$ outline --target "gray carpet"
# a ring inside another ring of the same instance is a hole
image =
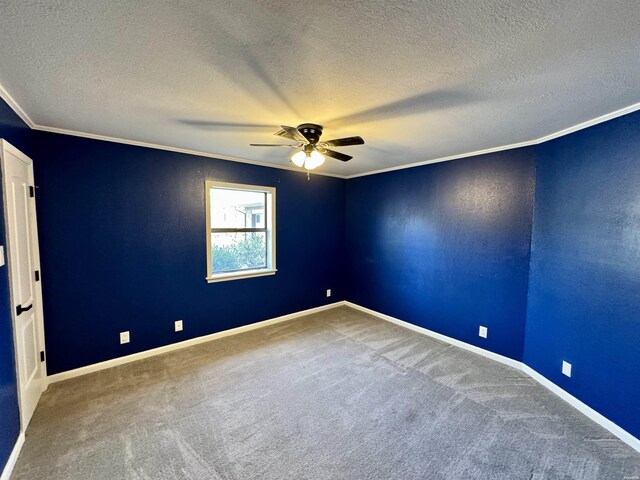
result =
[[[27,432],[26,440],[12,479],[209,479],[232,480],[265,479],[471,479],[510,480],[575,479],[619,479],[640,477],[640,455],[519,371],[345,307],[343,307],[52,385],[43,396]]]

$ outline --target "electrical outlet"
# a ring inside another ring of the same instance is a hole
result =
[[[563,361],[562,364],[562,373],[568,377],[571,377],[572,371],[572,365],[569,363],[565,361]]]
[[[183,322],[182,320],[178,320],[176,321],[175,322],[175,332],[179,332],[183,330]]]
[[[123,331],[125,332],[120,332],[120,344],[125,344],[130,342],[130,332],[128,331]]]
[[[331,289],[327,289],[326,292],[326,297],[331,297]]]
[[[488,328],[484,326],[480,326],[479,329],[479,336],[483,338],[487,338],[488,334]]]

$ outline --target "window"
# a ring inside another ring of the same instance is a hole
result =
[[[275,188],[207,181],[205,185],[206,197],[207,231],[207,281],[212,282],[275,274]]]

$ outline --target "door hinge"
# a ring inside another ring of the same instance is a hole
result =
[[[40,353],[40,360],[41,362],[45,362],[45,353],[46,352],[42,351]]]
[[[38,269],[36,272],[35,270],[35,281],[38,282],[40,281],[40,273]]]
[[[29,196],[33,198],[35,195],[35,190],[34,186],[29,186]]]

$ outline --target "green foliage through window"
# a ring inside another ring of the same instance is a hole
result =
[[[262,268],[266,268],[266,256],[265,233],[261,232],[254,232],[250,233],[218,233],[213,235],[218,236],[218,241],[212,241],[212,265],[213,273],[227,272],[247,269]]]

